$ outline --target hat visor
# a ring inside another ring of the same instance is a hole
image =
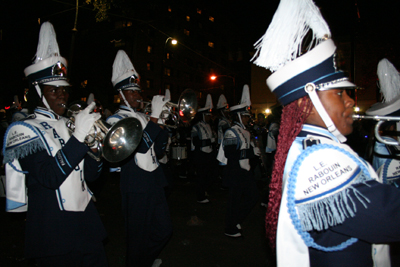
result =
[[[394,113],[400,110],[400,97],[399,99],[395,99],[389,102],[385,102],[383,103],[381,102],[373,104],[370,109],[369,108],[366,112],[367,115],[382,115],[380,116],[394,115]]]
[[[348,89],[355,89],[357,86],[351,82],[347,81],[340,81],[342,82],[332,83],[323,87],[317,90],[322,91],[328,90],[335,89],[345,88]]]
[[[136,91],[141,91],[141,88],[136,86],[131,86],[126,88],[120,89],[123,91],[129,90]]]
[[[57,80],[55,81],[47,82],[43,83],[44,85],[59,86],[71,86],[71,84],[70,84],[65,80]]]

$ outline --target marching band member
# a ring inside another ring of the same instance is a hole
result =
[[[222,141],[225,131],[231,127],[231,122],[229,118],[229,106],[227,102],[226,97],[222,94],[221,94],[218,101],[217,105],[218,119],[219,117],[218,126],[218,147],[219,147]]]
[[[367,115],[376,116],[374,115],[383,116],[400,116],[400,74],[393,65],[385,58],[380,61],[378,65],[378,70],[377,72],[379,80],[380,90],[383,95],[383,101],[375,104],[365,112]],[[389,145],[376,141],[374,145],[373,164],[374,169],[376,170],[383,183],[390,184],[400,188],[398,168],[400,167],[399,154],[400,146],[396,145]],[[386,124],[395,131],[400,131],[400,122],[387,122]],[[388,136],[384,136],[383,139],[394,143],[400,141]]]
[[[210,94],[207,94],[206,103],[204,107],[199,109],[196,114],[198,122],[193,125],[191,132],[191,149],[193,152],[193,157],[196,173],[197,189],[196,187],[197,203],[204,204],[210,202],[206,195],[206,191],[211,185],[213,181],[213,175],[214,167],[213,169],[214,158],[212,153],[213,151],[213,133],[210,124],[212,113],[211,114],[213,107],[212,98]]]
[[[241,102],[238,105],[231,107],[230,111],[233,119],[232,123],[232,127],[226,130],[219,150],[217,159],[222,163],[227,164],[225,172],[224,186],[228,187],[229,191],[229,197],[227,205],[227,209],[225,227],[225,235],[236,238],[242,236],[241,231],[241,225],[259,199],[258,195],[258,191],[254,175],[254,170],[251,169],[250,159],[260,155],[260,151],[251,140],[251,134],[247,129],[251,114],[249,111],[251,104],[250,99],[249,88],[246,84],[243,89]]]
[[[29,113],[29,112],[26,106],[26,102],[25,102],[22,104],[19,100],[17,95],[14,96],[14,101],[16,108],[17,106],[17,111],[16,111],[12,114],[12,118],[11,121],[13,122],[22,120],[28,117]]]
[[[169,153],[172,141],[172,134],[170,130],[170,128],[166,128],[166,130],[168,134],[168,139],[165,151],[164,153],[159,159],[160,166],[161,166],[165,176],[168,184],[165,188],[166,195],[167,199],[172,192],[173,188],[173,175],[169,165]],[[165,113],[158,121],[159,124],[166,124],[166,122],[169,118],[169,114]],[[169,89],[166,89],[164,98],[167,102],[171,100],[170,91]]]
[[[127,245],[127,266],[151,266],[169,239],[172,233],[172,225],[164,191],[167,181],[157,158],[164,153],[168,139],[168,133],[157,124],[163,107],[167,101],[163,96],[154,96],[151,103],[152,109],[150,119],[144,114],[137,111],[140,106],[142,100],[139,76],[125,51],[119,50],[114,61],[113,67],[112,82],[115,90],[117,90],[123,103],[113,116],[108,117],[107,123],[114,124],[121,119],[129,117],[137,118],[141,123],[143,130],[142,140],[134,153],[127,159],[121,162],[120,182],[122,199],[122,208],[126,223]]]
[[[218,114],[217,115],[218,121],[217,130],[218,140],[217,149],[219,149],[221,142],[222,142],[225,131],[231,127],[231,122],[229,112],[229,106],[227,102],[226,97],[222,94],[221,94],[218,101],[217,106],[217,110]],[[219,170],[218,168],[220,178],[221,178],[223,185],[225,178],[225,164],[221,162],[219,162]],[[221,190],[225,190],[227,189],[225,186],[221,185]]]
[[[100,114],[90,113],[95,105],[89,106],[75,116],[75,129],[72,137],[66,125],[67,119],[63,117],[68,99],[67,89],[70,85],[66,79],[67,61],[60,55],[54,28],[48,21],[41,25],[38,47],[34,63],[24,70],[32,88],[28,102],[36,107],[33,114],[23,121],[14,122],[7,130],[3,152],[6,165],[7,187],[7,211],[27,211],[25,253],[25,258],[35,258],[38,266],[108,266],[105,251],[102,242],[106,235],[105,230],[92,200],[92,193],[85,183],[96,179],[100,174],[102,162],[94,159],[88,155],[89,148],[84,142],[95,121],[100,118]],[[97,154],[97,148],[89,151]]]
[[[400,74],[390,61],[385,58],[378,63],[378,68],[377,72],[379,81],[380,90],[383,96],[383,101],[375,104],[371,108],[366,111],[366,114],[372,116],[400,116]],[[383,183],[391,185],[399,189],[400,187],[400,176],[399,172],[400,164],[400,146],[381,143],[377,139],[373,145],[374,149],[373,150],[372,165],[379,177],[379,180]],[[400,266],[400,248],[399,243],[392,243],[390,246],[390,254],[392,266]],[[400,131],[400,121],[396,122],[387,122],[382,125],[383,129],[385,126],[390,131]],[[399,142],[399,138],[387,136],[382,137],[386,142],[390,142],[394,144]]]
[[[387,246],[373,245],[400,241],[400,229],[397,222],[400,218],[400,193],[393,187],[376,182],[377,176],[372,167],[355,153],[351,148],[343,143],[352,131],[354,101],[347,95],[346,89],[355,87],[342,72],[336,69],[335,58],[336,47],[330,36],[330,31],[319,10],[311,0],[282,0],[265,35],[256,44],[255,64],[270,69],[273,73],[267,80],[267,85],[284,106],[272,179],[270,187],[270,197],[266,221],[266,228],[272,245],[277,245],[277,266],[390,266]],[[311,47],[302,50],[302,40],[309,30],[312,31],[312,39],[309,43]]]

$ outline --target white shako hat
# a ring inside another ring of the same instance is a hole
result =
[[[380,90],[383,96],[382,102],[375,103],[371,108],[366,111],[367,116],[368,115],[393,116],[400,116],[400,74],[390,61],[385,58],[378,63],[377,72],[379,83]]]
[[[264,36],[255,44],[256,52],[252,60],[257,65],[270,70],[273,72],[267,80],[267,84],[271,91],[275,94],[282,105],[286,105],[308,94],[313,104],[330,132],[336,136],[341,142],[345,142],[346,138],[338,131],[319,99],[316,90],[325,90],[341,88],[355,88],[355,85],[349,81],[342,71],[337,70],[335,62],[335,55],[336,47],[332,39],[329,27],[323,18],[317,6],[310,0],[281,0],[277,10]],[[302,55],[302,42],[309,30],[312,30],[312,39],[310,43],[316,46],[310,48]]]
[[[249,86],[246,84],[245,84],[242,91],[242,95],[241,100],[239,104],[231,107],[230,110],[231,113],[239,113],[242,115],[251,115],[250,112],[251,101],[250,98]]]
[[[206,102],[204,107],[203,108],[199,108],[197,111],[198,113],[202,113],[201,112],[205,114],[207,113],[211,113],[213,108],[212,97],[209,93],[206,98]]]
[[[114,61],[113,66],[112,78],[112,82],[114,89],[118,91],[123,90],[136,90],[141,91],[140,82],[140,77],[133,65],[131,61],[125,51],[119,50]]]
[[[37,92],[42,101],[47,108],[50,109],[46,99],[42,97],[42,93],[39,84],[58,86],[71,86],[67,80],[67,62],[65,58],[61,57],[58,44],[56,38],[56,34],[53,25],[49,22],[44,22],[41,26],[40,31],[36,55],[35,55],[33,64],[24,69],[24,73],[30,83],[35,86]]]

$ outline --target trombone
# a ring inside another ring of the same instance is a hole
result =
[[[161,123],[159,125],[167,127],[176,129],[180,121],[184,123],[188,123],[193,120],[197,112],[198,106],[197,97],[195,92],[190,89],[185,89],[182,93],[179,98],[178,103],[176,104],[172,102],[168,102],[164,105],[163,110],[160,117],[163,121],[170,117],[174,125],[172,125]],[[151,113],[151,102],[140,100],[136,100],[144,104],[145,104],[144,113],[148,114]]]
[[[382,124],[387,121],[396,121],[400,122],[400,117],[396,116],[389,116],[369,115],[361,115],[355,114],[352,116],[353,120],[362,119],[376,120],[377,122],[374,129],[375,136],[378,141],[387,145],[397,146],[400,145],[400,143],[396,141],[394,141],[384,140],[380,135],[379,130]]]

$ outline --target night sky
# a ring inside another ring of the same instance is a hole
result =
[[[23,72],[24,68],[31,64],[34,55],[36,51],[39,30],[38,17],[43,21],[50,20],[55,26],[59,45],[62,56],[68,57],[71,45],[71,31],[73,27],[75,15],[75,0],[44,0],[38,1],[30,0],[10,1],[1,1],[1,24],[0,87],[2,95],[0,102],[3,106],[9,104],[15,92],[21,92],[26,85]],[[367,65],[371,65],[370,75],[375,75],[377,62],[385,56],[396,66],[400,66],[399,47],[399,28],[400,22],[399,9],[394,6],[395,1],[343,0],[319,0],[315,3],[320,7],[323,15],[330,27],[334,38],[342,38],[354,37],[364,43],[368,54],[364,59]],[[236,1],[213,1],[217,11],[221,12],[221,16],[228,17],[232,21],[234,33],[240,36],[244,46],[251,52],[252,46],[265,32],[279,3],[278,0],[259,1],[251,0],[238,0]],[[79,23],[89,23],[94,24],[94,12],[89,9],[82,9],[79,14]],[[94,72],[103,68],[110,72],[111,66],[94,66],[86,71]]]

